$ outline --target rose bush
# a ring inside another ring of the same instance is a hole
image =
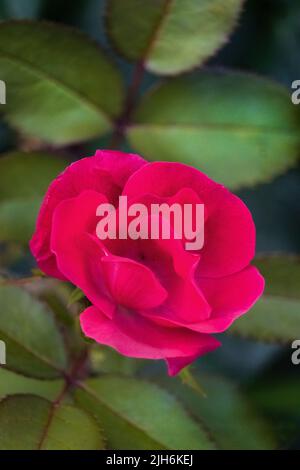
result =
[[[86,335],[100,343],[111,346],[126,356],[166,360],[170,375],[174,375],[198,357],[217,348],[221,344],[211,335],[225,331],[237,317],[248,311],[263,292],[264,280],[256,268],[249,265],[255,254],[255,228],[250,212],[241,200],[226,189],[195,169],[179,163],[156,162],[148,163],[139,156],[115,151],[97,151],[95,156],[82,159],[72,164],[50,185],[39,213],[36,229],[30,244],[32,252],[39,266],[47,275],[70,281],[81,289],[92,304],[81,315],[81,326]],[[198,252],[186,251],[182,240],[99,240],[96,234],[97,219],[96,210],[100,203],[108,202],[116,205],[120,195],[126,195],[129,201],[148,203],[155,202],[205,204],[205,240],[203,249]]]

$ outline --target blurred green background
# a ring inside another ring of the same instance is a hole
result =
[[[257,227],[257,254],[267,281],[267,294],[282,297],[282,304],[271,304],[267,313],[261,334],[252,333],[242,327],[222,336],[223,347],[213,354],[209,355],[193,366],[192,372],[208,397],[202,397],[190,376],[186,377],[187,385],[182,385],[180,379],[166,379],[164,365],[145,361],[128,361],[111,352],[95,351],[93,359],[96,372],[116,372],[126,376],[132,375],[152,381],[174,393],[197,419],[204,423],[221,448],[277,448],[300,449],[300,367],[291,363],[291,339],[300,339],[300,269],[299,265],[300,239],[300,168],[295,158],[291,169],[275,172],[264,181],[234,189],[251,210]],[[286,87],[289,94],[292,81],[300,79],[300,0],[247,0],[237,25],[227,44],[205,63],[205,67],[210,66],[252,73],[274,80]],[[100,43],[109,56],[113,57],[128,85],[131,81],[134,66],[116,53],[106,35],[105,0],[0,0],[0,20],[24,18],[38,20],[43,19],[73,26],[86,33]],[[92,153],[95,149],[109,147],[111,135],[64,146],[47,145],[43,148],[30,139],[24,139],[2,120],[0,124],[0,150],[3,155],[17,148],[57,153],[57,158],[65,158],[67,162]],[[11,243],[8,217],[3,216],[2,223],[7,225],[3,232],[0,254],[1,267],[4,276],[20,277],[29,275],[35,266],[27,247],[14,235]],[[149,88],[162,79],[149,72],[145,72],[139,94],[142,98]],[[57,174],[62,164],[59,160],[51,169],[41,163],[40,174]],[[218,170],[226,178],[231,176],[225,160],[220,160]],[[19,206],[20,225],[19,234],[30,231],[33,226],[23,226],[22,210]],[[4,393],[8,377],[0,375],[0,395]],[[200,67],[193,72],[194,81],[200,80],[202,71]],[[2,183],[10,172],[3,166]],[[123,141],[121,147],[128,151],[132,147]],[[265,255],[277,255],[270,260]],[[280,155],[283,160],[292,156]],[[273,321],[279,325],[273,329]],[[282,338],[277,332],[282,329]],[[285,321],[285,314],[291,315]]]

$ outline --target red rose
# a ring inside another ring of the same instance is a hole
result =
[[[31,249],[40,268],[48,275],[68,280],[80,288],[93,304],[81,314],[81,326],[86,335],[100,343],[113,347],[126,356],[166,360],[171,376],[200,356],[216,348],[221,344],[211,335],[226,330],[234,321],[251,307],[263,292],[264,280],[256,268],[249,265],[255,254],[255,228],[250,212],[241,200],[197,170],[179,163],[147,163],[140,156],[113,151],[98,151],[94,157],[85,158],[72,164],[50,185],[41,208],[35,233],[31,241]],[[129,201],[139,202],[147,205],[151,202],[205,204],[205,239],[203,249],[196,251],[187,251],[183,240],[174,239],[130,239],[100,240],[95,233],[99,219],[96,214],[99,204],[107,203],[117,206],[120,195],[127,196]]]

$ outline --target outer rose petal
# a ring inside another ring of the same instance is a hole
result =
[[[233,275],[218,279],[208,278],[198,278],[197,283],[204,295],[211,308],[211,312],[209,318],[204,318],[199,315],[198,320],[192,322],[185,318],[178,316],[177,311],[172,309],[172,307],[168,301],[160,307],[150,310],[143,310],[142,314],[160,325],[169,326],[185,327],[193,331],[206,334],[220,333],[224,331],[239,317],[245,313],[250,309],[263,293],[264,287],[264,279],[255,267],[250,266],[242,271]],[[169,295],[172,296],[169,291]]]
[[[177,373],[179,370],[197,357],[220,346],[220,343],[210,335],[204,335],[192,332],[184,329],[170,328],[164,328],[154,324],[144,318],[126,310],[119,310],[113,321],[111,320],[95,307],[89,307],[81,314],[80,319],[82,330],[89,337],[98,342],[112,347],[125,356],[152,359],[163,359],[171,361],[171,365],[169,370],[171,374]]]
[[[106,202],[106,198],[94,191],[84,191],[78,196],[61,202],[54,211],[52,232],[51,239],[51,250],[56,256],[58,268],[68,280],[83,290],[88,299],[104,311],[108,315],[112,318],[115,308],[115,303],[111,298],[104,281],[104,275],[102,271],[101,260],[105,254],[98,239],[92,236],[96,225],[96,209],[100,203]]]
[[[169,358],[166,360],[168,368],[168,372],[171,377],[177,374],[184,368],[195,361],[199,357],[213,351],[221,345],[221,344],[216,345],[214,337],[207,335],[207,341],[203,343],[203,345],[196,355],[191,356],[187,357]]]
[[[44,198],[39,214],[35,232],[30,243],[31,250],[40,268],[48,275],[62,279],[66,279],[57,267],[55,258],[50,249],[50,238],[53,213],[57,205],[64,200],[78,195],[84,190],[94,190],[104,195],[108,198],[109,202],[116,203],[119,195],[122,191],[123,187],[129,176],[146,163],[142,158],[134,154],[127,154],[115,151],[104,151],[96,151],[95,156],[81,159],[72,164],[52,182]]]
[[[131,198],[138,198],[144,195],[149,194],[164,197],[170,197],[174,195],[184,188],[192,188],[199,196],[203,193],[214,188],[219,185],[209,178],[202,172],[184,164],[171,162],[154,162],[147,164],[134,175],[135,177],[130,177],[124,187],[123,194]]]
[[[242,201],[221,185],[216,183],[196,169],[180,163],[162,162],[156,162],[145,165],[130,177],[124,188],[123,193],[131,198],[140,198],[148,194],[163,197],[169,197],[174,196],[184,188],[190,188],[196,192],[204,204],[207,217],[204,230],[205,236],[204,246],[201,252],[201,275],[209,277],[223,277],[239,271],[246,267],[254,257],[255,249],[255,228],[250,211]]]
[[[204,246],[201,252],[201,261],[199,265],[199,272],[202,276],[209,277],[223,277],[240,271],[248,265],[252,260],[255,254],[255,226],[250,212],[244,203],[237,197],[224,188],[217,188],[217,189],[202,196],[205,204],[208,208],[209,214],[204,227],[205,237]]]
[[[217,333],[225,331],[236,319],[248,311],[255,303],[259,299],[263,292],[265,283],[264,279],[255,267],[251,266],[238,273],[219,279],[198,278],[198,281],[205,296],[212,307],[212,313],[210,318],[202,323],[196,330],[205,333]]]
[[[97,161],[97,165],[101,166],[104,171],[111,176],[115,184],[121,188],[123,188],[129,177],[136,171],[147,163],[142,157],[136,154],[122,152],[114,150],[97,150],[94,157]]]

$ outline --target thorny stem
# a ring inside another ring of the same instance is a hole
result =
[[[78,358],[73,364],[70,369],[70,371],[65,373],[64,376],[66,383],[65,388],[65,392],[64,394],[68,392],[70,388],[71,388],[77,384],[78,380],[82,380],[87,374],[87,367],[86,369],[88,358],[89,360],[89,347],[87,346]]]
[[[43,445],[49,431],[50,426],[55,414],[56,409],[58,409],[61,404],[66,396],[73,387],[81,380],[87,375],[86,366],[89,357],[88,352],[88,348],[86,348],[76,361],[73,364],[70,369],[70,371],[63,374],[65,381],[64,386],[58,396],[52,404],[48,419],[42,435],[39,442],[38,449],[41,449]]]
[[[123,112],[116,122],[114,131],[109,147],[115,149],[119,147],[122,142],[127,127],[130,122],[132,115],[136,102],[138,95],[139,89],[143,79],[145,69],[144,64],[144,59],[136,64],[134,69],[131,83],[130,83],[125,101]]]
[[[89,357],[89,348],[87,347],[80,356],[73,364],[68,372],[60,371],[65,381],[64,385],[57,398],[53,401],[46,425],[37,447],[41,449],[44,443],[56,411],[63,401],[66,396],[76,385],[80,385],[81,381],[88,375],[87,364]],[[131,119],[138,95],[139,89],[143,79],[145,69],[143,59],[137,63],[134,69],[131,82],[128,88],[127,94],[124,105],[123,111],[121,115],[117,120],[115,124],[115,128],[110,143],[110,148],[115,149],[119,147],[123,140],[126,129]],[[43,276],[33,276],[19,279],[7,279],[0,281],[0,285],[22,285],[42,279]]]
[[[135,105],[139,90],[144,74],[146,61],[150,54],[164,20],[165,16],[167,16],[172,3],[171,0],[166,0],[163,6],[160,18],[153,32],[149,42],[143,53],[143,57],[137,63],[133,72],[132,80],[128,90],[123,113],[116,123],[116,127],[111,140],[110,147],[114,149],[118,148],[122,142],[126,129],[130,122]]]
[[[132,80],[128,88],[127,95],[125,100],[123,112],[116,122],[114,132],[110,144],[110,148],[115,149],[119,147],[122,142],[127,127],[131,119],[138,95],[139,89],[143,79],[145,69],[144,66],[144,61],[142,60],[136,64],[133,73]],[[65,381],[64,385],[58,396],[52,404],[51,410],[43,433],[39,442],[38,448],[41,449],[47,437],[48,432],[56,410],[61,404],[66,396],[75,385],[79,386],[82,380],[88,375],[87,364],[89,357],[89,348],[87,347],[80,356],[73,364],[68,372],[64,372],[60,371]],[[25,278],[4,280],[0,281],[0,284],[9,285],[21,285],[33,282],[42,279],[44,276],[32,276]]]

